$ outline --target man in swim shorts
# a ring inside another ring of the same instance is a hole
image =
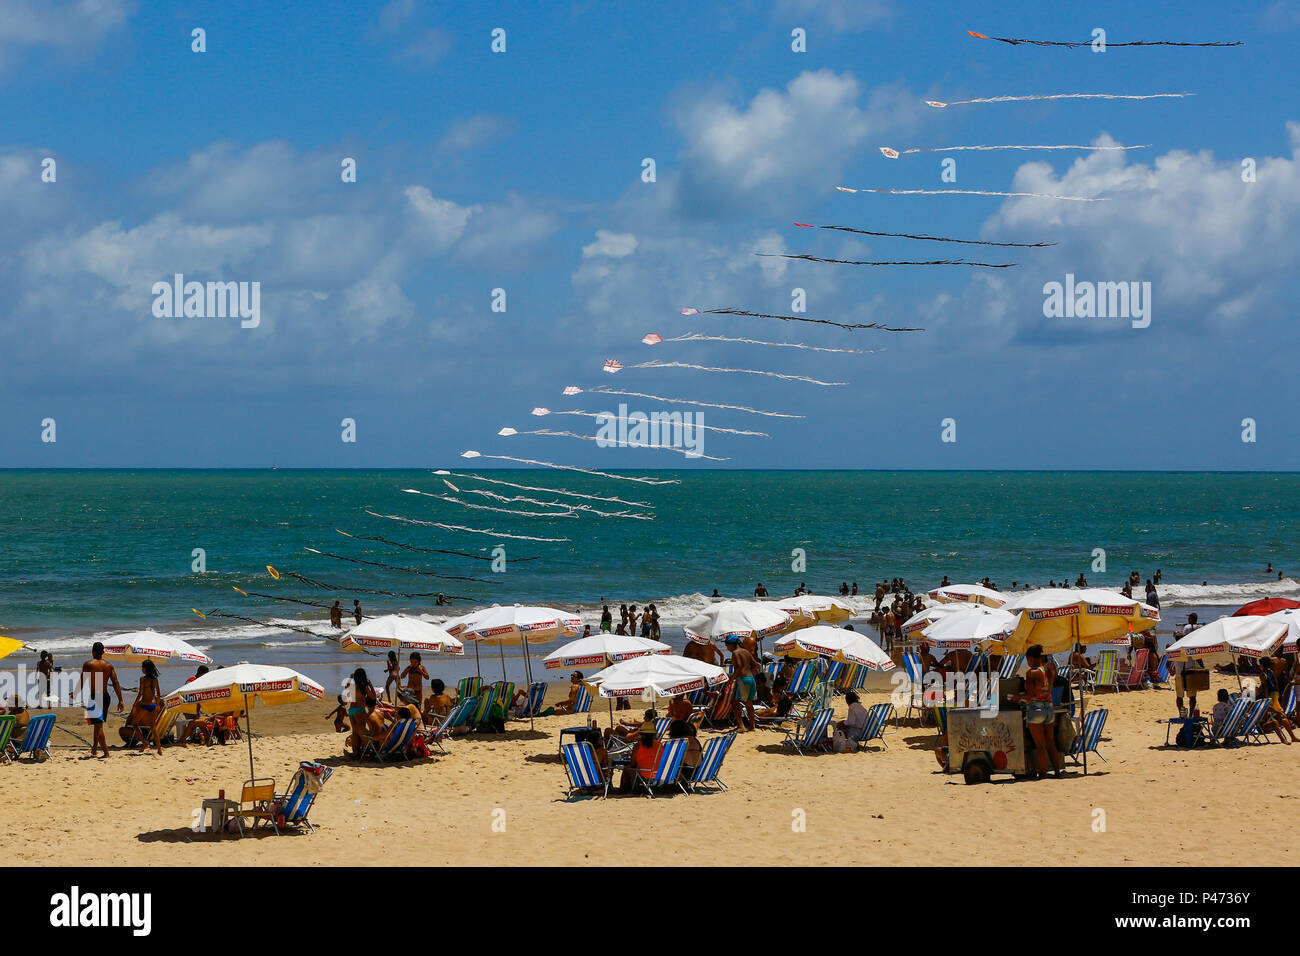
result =
[[[104,725],[111,702],[110,683],[117,696],[117,711],[121,714],[124,710],[123,693],[116,673],[111,663],[103,660],[104,646],[102,642],[94,642],[92,649],[92,659],[84,663],[81,672],[81,689],[83,697],[87,702],[86,713],[87,724],[93,727],[93,741],[90,756],[95,757],[98,749],[102,749],[104,758],[109,756],[104,731]]]
[[[750,651],[741,646],[740,638],[734,634],[726,638],[726,645],[731,654],[731,660],[735,682],[735,699],[745,707],[746,717],[741,723],[740,730],[752,730],[755,725],[754,702],[757,697],[757,685],[755,677],[758,671],[757,660]]]

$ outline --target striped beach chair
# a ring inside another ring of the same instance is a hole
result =
[[[977,650],[972,656],[970,662],[967,667],[967,672],[976,672],[984,669],[988,666],[989,656],[985,651]]]
[[[1234,700],[1231,709],[1223,721],[1211,724],[1206,738],[1212,743],[1226,744],[1235,736],[1237,729],[1241,724],[1252,701],[1247,698],[1242,697]]]
[[[7,764],[11,763],[12,736],[17,724],[17,715],[0,715],[0,759]]]
[[[499,706],[508,714],[510,703],[514,698],[517,689],[515,683],[507,681],[499,681],[492,685],[494,703]]]
[[[1170,670],[1170,662],[1167,654],[1161,657],[1158,664],[1154,683],[1160,685],[1168,683],[1170,679],[1169,668]]]
[[[854,682],[857,677],[857,673],[861,666],[855,663],[853,664],[848,664],[839,674],[835,683],[838,692],[843,692],[854,689]]]
[[[407,749],[413,737],[419,729],[420,723],[417,719],[406,719],[398,721],[392,725],[382,741],[372,738],[364,744],[361,755],[361,760],[371,756],[381,763],[388,759],[408,759]]]
[[[477,699],[476,706],[469,720],[470,726],[476,728],[485,723],[490,712],[495,702],[495,694],[490,686],[483,689]]]
[[[999,672],[999,676],[1003,679],[1010,679],[1016,677],[1019,673],[1024,664],[1025,656],[1022,652],[1021,654],[1012,654],[1004,656]]]
[[[695,708],[703,707],[707,700],[707,689],[702,687],[685,695],[689,703]]]
[[[832,692],[836,689],[842,676],[847,671],[847,663],[840,661],[831,661],[824,677],[824,681],[832,688]]]
[[[937,705],[931,708],[938,735],[942,738],[947,738],[948,708],[945,706]]]
[[[1117,680],[1117,690],[1123,690],[1144,688],[1150,650],[1144,647],[1139,649],[1134,655],[1130,663],[1129,669]]]
[[[591,692],[585,683],[580,685],[576,696],[572,713],[585,713],[590,711],[591,707]]]
[[[787,735],[781,742],[794,747],[802,755],[825,745],[827,729],[834,711],[830,708],[825,708],[814,715],[801,734],[799,726],[782,731]]]
[[[610,782],[610,772],[603,770],[597,762],[594,751],[590,743],[585,740],[561,745],[561,754],[569,781],[569,788],[565,798],[572,798],[575,792],[586,790],[603,789],[602,797],[608,797]]]
[[[46,713],[35,716],[31,719],[21,742],[9,744],[15,761],[24,756],[30,756],[38,762],[50,758],[49,741],[57,716],[53,713]]]
[[[1106,758],[1099,753],[1098,748],[1100,737],[1108,715],[1108,708],[1099,708],[1088,712],[1084,720],[1083,734],[1076,738],[1070,750],[1062,755],[1072,759],[1077,765],[1084,753],[1093,753],[1105,762]]]
[[[544,702],[547,686],[544,682],[535,682],[529,686],[528,698],[522,718],[532,718],[540,715],[544,708]]]
[[[817,674],[817,661],[811,660],[799,662],[791,679],[788,691],[793,697],[800,697],[806,694],[810,688]]]
[[[671,725],[672,721],[670,717],[657,718],[654,725],[656,739],[663,740]]]
[[[906,717],[910,717],[914,709],[922,713],[925,704],[924,693],[923,677],[919,655],[907,651],[903,656],[903,665],[908,677],[910,687]]]
[[[483,684],[481,677],[476,677],[465,678],[459,681],[457,687],[457,700],[462,701],[472,698],[479,697]]]
[[[308,818],[317,794],[334,772],[334,768],[316,762],[304,761],[290,783],[287,793],[277,798],[276,809],[276,829],[278,833],[289,827],[306,827],[309,832],[315,832]]]
[[[1252,702],[1248,708],[1239,728],[1234,734],[1244,742],[1252,740],[1267,742],[1264,732],[1259,728],[1262,721],[1271,708],[1271,702],[1267,697]]]
[[[1102,688],[1108,687],[1114,690],[1118,691],[1118,650],[1114,648],[1103,648],[1098,653],[1095,672],[1090,681],[1091,688],[1094,692]]]
[[[699,764],[689,781],[691,792],[700,793],[702,785],[709,785],[719,791],[724,791],[728,789],[718,775],[726,754],[736,737],[735,732],[712,737],[704,747]]]
[[[684,793],[690,793],[680,778],[681,765],[688,743],[685,737],[664,742],[658,762],[649,779],[638,772],[633,779],[646,790],[647,795],[653,798],[654,788],[675,785]]]
[[[887,744],[884,737],[884,728],[894,707],[889,703],[874,704],[869,710],[867,720],[860,732],[854,740],[860,748],[864,747],[874,740],[879,739],[882,745],[887,749]]]
[[[784,665],[782,661],[777,661],[764,666],[764,671],[767,675],[770,686],[774,686],[775,681]]]
[[[449,711],[445,718],[426,734],[426,745],[437,746],[442,753],[447,753],[442,745],[442,740],[446,738],[452,730],[465,725],[478,706],[478,698],[471,698],[458,704]]]
[[[1297,705],[1300,701],[1297,696],[1300,694],[1300,685],[1291,684],[1282,702],[1283,711],[1286,715],[1291,716],[1295,715]]]

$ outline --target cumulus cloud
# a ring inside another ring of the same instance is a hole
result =
[[[789,19],[807,18],[816,23],[824,23],[836,31],[851,32],[860,32],[887,20],[892,14],[891,4],[885,0],[780,0],[776,8],[778,16]]]
[[[638,242],[634,234],[628,233],[618,233],[598,228],[595,241],[582,247],[582,255],[584,259],[598,257],[622,258],[632,254],[636,250]]]
[[[485,113],[468,117],[452,123],[439,141],[437,151],[444,153],[459,153],[479,148],[497,141],[503,137],[509,128],[504,118]]]
[[[129,0],[5,0],[0,5],[0,68],[15,64],[29,52],[52,52],[62,56],[81,57],[99,47],[108,36],[124,27],[134,6]]]

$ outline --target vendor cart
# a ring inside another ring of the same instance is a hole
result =
[[[967,784],[987,783],[994,774],[1009,774],[1016,777],[1028,777],[1037,766],[1032,737],[1025,724],[1025,707],[1021,704],[1009,704],[994,711],[984,708],[949,708],[947,719],[947,755],[946,772],[962,774]],[[1068,707],[1057,706],[1055,728],[1057,745],[1061,748],[1064,738],[1073,738],[1073,725]]]

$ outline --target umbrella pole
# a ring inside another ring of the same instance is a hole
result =
[[[527,684],[531,689],[532,680],[530,654],[526,634],[523,638],[523,644],[525,671]],[[530,732],[535,729],[534,718],[531,706],[529,709]],[[528,699],[532,699],[530,690]]]
[[[250,784],[255,778],[255,774],[253,758],[251,727],[251,708],[249,705],[247,693],[245,695],[246,736],[247,737],[250,765]]]
[[[499,651],[502,669],[502,681],[506,681],[506,668],[504,658],[504,650],[503,652],[504,641],[500,641],[498,644]]]
[[[1080,706],[1078,735],[1082,739],[1084,732],[1086,705],[1086,693],[1085,684],[1080,682]],[[1079,645],[1078,618],[1077,616],[1072,619],[1072,629],[1074,633],[1074,645]],[[1083,754],[1083,766],[1085,777],[1088,773],[1087,762],[1087,748],[1085,743]]]
[[[479,644],[478,640],[475,639],[476,673],[481,682],[481,665]]]

